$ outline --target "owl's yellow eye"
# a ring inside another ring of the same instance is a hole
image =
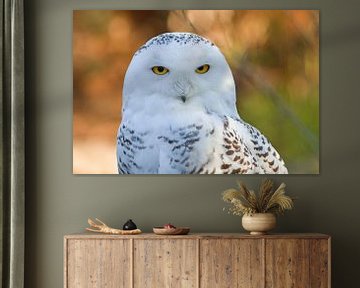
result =
[[[159,66],[154,66],[153,68],[152,66],[152,70],[155,74],[160,75],[164,75],[169,72],[169,69],[165,68],[167,67]]]
[[[203,65],[198,67],[195,71],[195,72],[199,74],[203,74],[209,71],[210,67],[210,65],[206,64]]]

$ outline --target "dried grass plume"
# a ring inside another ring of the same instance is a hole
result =
[[[274,191],[274,182],[269,179],[264,179],[259,188],[259,192],[255,193],[253,190],[249,190],[243,182],[237,181],[238,187],[237,189],[233,188],[227,190],[222,193],[222,198],[225,202],[230,203],[229,213],[240,216],[244,215],[251,215],[257,213],[266,213],[283,214],[287,210],[293,209],[294,205],[294,198],[284,194],[286,185],[283,183]]]

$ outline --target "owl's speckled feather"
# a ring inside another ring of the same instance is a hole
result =
[[[135,54],[135,56],[139,54],[150,47],[154,45],[158,46],[161,45],[168,45],[172,43],[175,43],[179,45],[190,45],[203,44],[213,46],[215,45],[210,41],[198,35],[190,33],[165,33],[151,39],[141,47],[139,48]]]
[[[117,157],[119,174],[235,174],[274,173],[287,174],[287,169],[279,154],[265,137],[255,128],[241,119],[237,112],[235,86],[231,71],[224,57],[218,48],[208,40],[192,33],[166,33],[151,39],[136,52],[130,64],[125,77],[123,95],[123,113],[117,139]],[[167,67],[168,73],[157,75],[151,70],[155,66]],[[211,68],[205,73],[197,73],[196,69],[206,64]]]

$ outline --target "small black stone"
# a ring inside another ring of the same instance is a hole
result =
[[[137,228],[136,224],[131,220],[133,219],[129,219],[123,226],[123,230],[133,230],[137,229]]]

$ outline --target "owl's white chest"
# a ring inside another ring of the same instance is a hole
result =
[[[145,174],[149,173],[176,174],[182,174],[195,173],[197,169],[210,161],[214,161],[213,156],[216,149],[221,146],[222,120],[219,116],[195,106],[185,105],[178,104],[168,107],[155,107],[153,112],[147,108],[141,111],[124,111],[123,119],[119,131],[119,136],[125,138],[124,143],[131,147],[126,148],[118,144],[118,157],[122,158],[122,162],[127,164],[128,167],[123,167],[124,172]]]

